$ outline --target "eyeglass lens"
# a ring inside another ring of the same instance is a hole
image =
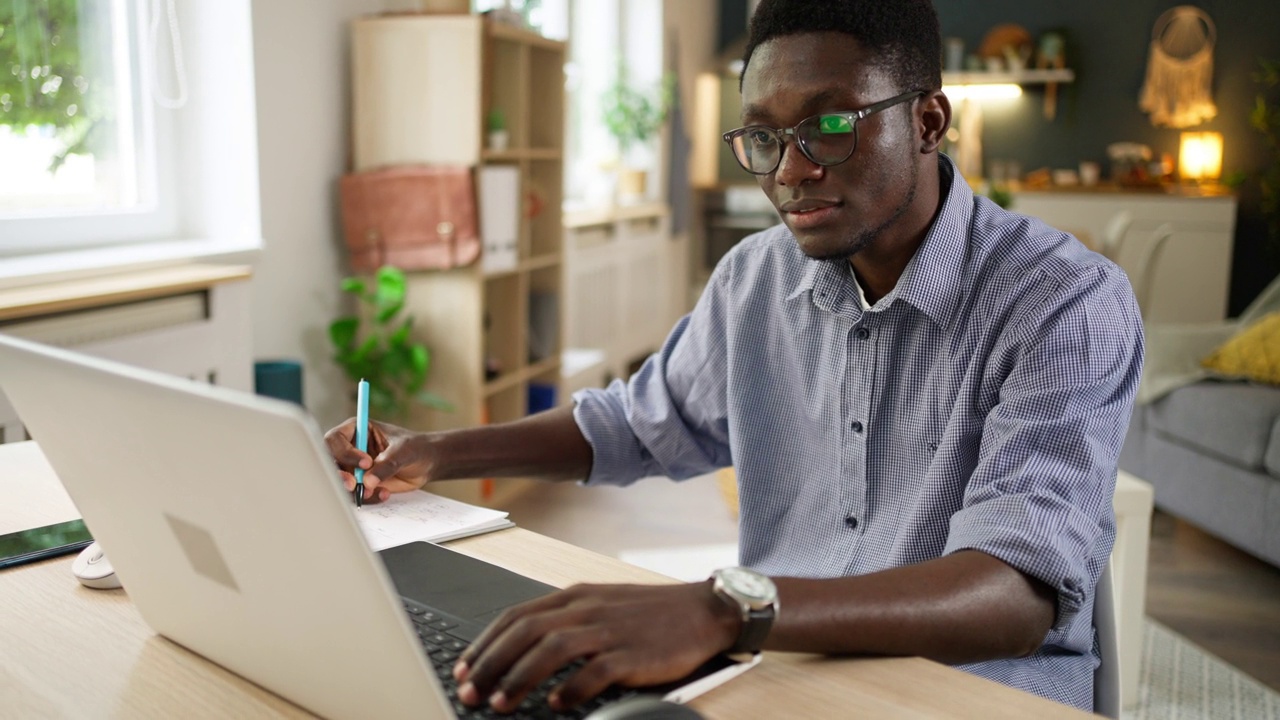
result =
[[[854,151],[857,140],[856,123],[844,115],[831,114],[810,117],[795,127],[795,135],[803,153],[814,163],[825,166],[838,164],[848,159]],[[770,128],[752,127],[733,138],[733,148],[739,162],[745,168],[754,173],[765,174],[771,172],[778,166],[784,145],[779,132]]]

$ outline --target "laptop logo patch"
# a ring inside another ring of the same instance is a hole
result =
[[[238,593],[239,589],[211,534],[202,528],[165,513],[165,518],[192,567],[197,573]]]

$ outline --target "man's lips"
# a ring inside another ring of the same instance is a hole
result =
[[[789,225],[794,229],[810,229],[826,223],[833,219],[837,213],[840,204],[836,202],[812,200],[785,202],[779,207]]]

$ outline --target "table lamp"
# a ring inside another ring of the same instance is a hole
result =
[[[1185,181],[1209,181],[1216,180],[1221,176],[1223,145],[1223,134],[1216,132],[1182,132],[1180,138],[1179,163],[1179,176]]]

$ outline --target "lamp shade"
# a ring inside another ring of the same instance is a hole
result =
[[[1179,175],[1184,180],[1215,180],[1221,177],[1223,145],[1223,136],[1217,132],[1183,132],[1180,139],[1179,162]]]

